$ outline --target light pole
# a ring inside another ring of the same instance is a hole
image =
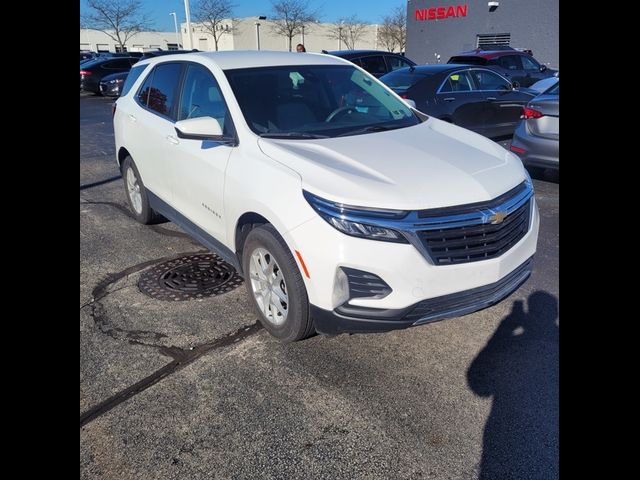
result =
[[[257,50],[260,50],[260,33],[259,28],[261,24],[259,24],[261,23],[257,21],[255,22],[256,30],[256,34]]]
[[[339,49],[337,50],[341,50],[341,49],[342,31],[344,22],[343,21],[340,23],[339,30]]]
[[[188,33],[189,43],[189,49],[193,49],[192,32],[190,18],[189,0],[184,0],[186,19]]]
[[[176,34],[177,48],[180,49],[180,40],[178,30],[177,21],[177,17],[176,12],[171,12],[170,15],[173,16],[174,20],[175,32]]]
[[[301,31],[301,43],[304,45],[305,42],[304,37],[305,26],[303,25],[302,24]]]

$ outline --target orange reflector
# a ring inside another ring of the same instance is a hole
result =
[[[304,261],[299,251],[295,250],[294,250],[302,267],[306,277],[310,279],[310,276]]]

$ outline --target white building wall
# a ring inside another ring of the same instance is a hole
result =
[[[273,29],[274,23],[268,20],[258,20],[258,16],[239,19],[223,21],[222,25],[229,27],[230,32],[222,35],[219,40],[218,50],[257,50],[256,31],[256,22],[260,22],[260,49],[265,50],[288,51],[288,38],[274,33]],[[346,45],[333,38],[329,38],[329,31],[332,25],[327,23],[315,23],[305,27],[304,42],[300,33],[292,39],[292,51],[298,43],[304,43],[308,52],[319,52],[323,50],[331,50],[346,49]],[[164,50],[168,50],[168,44],[176,44],[176,32],[141,32],[126,42],[127,51],[141,51],[160,48]],[[192,31],[193,47],[189,43],[185,22],[180,25],[181,48],[188,49],[194,48],[205,51],[215,51],[215,45],[213,36],[203,30],[199,24],[191,23]],[[86,29],[80,29],[80,49],[85,50],[97,51],[103,49],[112,52],[116,52],[116,42],[103,32]],[[377,25],[368,25],[362,37],[355,43],[355,49],[379,49],[376,39]]]
[[[273,30],[273,22],[266,20],[260,20],[256,17],[249,17],[241,19],[225,21],[221,24],[230,26],[231,32],[223,34],[220,38],[218,48],[220,50],[257,50],[256,22],[260,23],[259,30],[261,50],[269,50],[284,51],[288,50],[288,37],[277,35]],[[332,25],[325,23],[317,23],[305,27],[304,42],[301,34],[295,35],[292,41],[292,51],[298,43],[304,43],[307,52],[319,52],[323,50],[331,50],[346,49],[344,42],[340,43],[337,39],[329,38],[329,31]],[[192,23],[193,47],[202,50],[205,45],[207,51],[215,51],[215,44],[212,35],[203,31],[199,24]],[[378,49],[377,38],[377,25],[366,26],[365,32],[355,45],[355,49]],[[181,28],[185,48],[189,48],[189,40],[187,36],[186,23],[182,23]]]
[[[177,41],[175,32],[140,32],[128,40],[125,44],[128,51],[142,51],[159,48],[164,50],[168,50],[168,44],[175,44]],[[95,52],[99,50],[107,50],[110,52],[115,52],[117,43],[105,33],[100,31],[87,29],[80,29],[80,50],[90,50]]]

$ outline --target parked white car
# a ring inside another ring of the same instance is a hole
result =
[[[507,296],[528,278],[538,237],[539,219],[531,181],[517,156],[482,136],[411,109],[401,98],[364,70],[341,58],[318,54],[232,51],[161,57],[140,62],[133,67],[114,110],[116,152],[130,205],[138,221],[150,224],[160,213],[227,260],[244,276],[248,292],[266,330],[284,342],[305,338],[315,331],[326,334],[392,330],[465,314],[492,305]]]

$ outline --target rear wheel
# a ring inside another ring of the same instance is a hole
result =
[[[148,197],[147,193],[136,166],[131,157],[127,156],[122,164],[122,175],[124,180],[127,197],[129,205],[136,220],[143,224],[148,224],[153,223],[158,220],[159,216],[149,205]]]
[[[247,290],[261,322],[265,329],[273,336],[284,342],[292,342],[306,338],[314,332],[313,323],[309,313],[309,304],[305,286],[297,265],[286,244],[272,225],[266,224],[251,230],[246,239],[243,249],[243,268]]]

